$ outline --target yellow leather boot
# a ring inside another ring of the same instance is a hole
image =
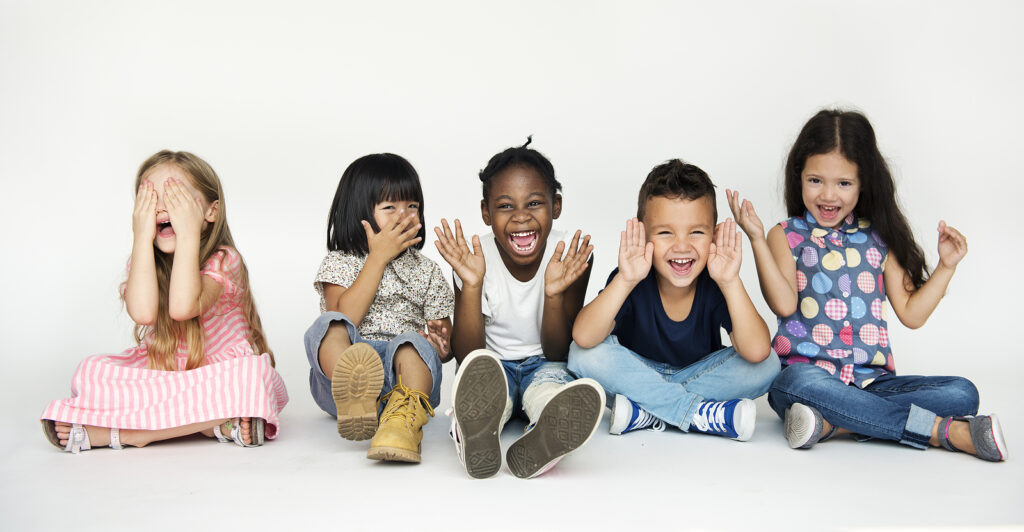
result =
[[[381,415],[378,428],[373,438],[367,455],[367,459],[420,463],[420,444],[423,436],[422,428],[434,414],[427,395],[422,392],[411,389],[403,385],[399,376],[398,384],[380,400],[387,402]]]

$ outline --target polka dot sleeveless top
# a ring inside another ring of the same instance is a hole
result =
[[[784,364],[811,363],[822,368],[845,383],[865,387],[881,375],[895,372],[888,336],[883,274],[888,248],[866,220],[859,220],[851,213],[837,229],[822,228],[807,211],[803,217],[794,217],[779,223],[786,235],[797,269],[798,309],[793,315],[781,319],[772,345]]]

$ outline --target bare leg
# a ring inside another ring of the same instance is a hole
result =
[[[328,378],[331,378],[336,364],[341,355],[351,344],[345,323],[341,322],[334,322],[329,327],[327,332],[320,345],[318,355],[318,359],[321,369]]]
[[[159,430],[145,430],[125,429],[119,430],[119,437],[121,444],[127,446],[142,447],[154,442],[200,433],[209,437],[214,437],[213,428],[219,425],[223,425],[230,420],[216,420]],[[87,433],[92,447],[104,447],[110,445],[110,429],[105,427],[83,426]],[[56,431],[61,445],[66,446],[70,434],[71,424],[62,422],[55,422]],[[251,443],[250,428],[250,418],[242,418],[240,423],[242,439],[247,443]]]
[[[823,428],[823,434],[827,434],[834,427],[827,421],[822,418]],[[848,434],[852,433],[851,431],[840,427],[836,431],[833,436]]]
[[[433,381],[429,368],[423,361],[418,353],[411,344],[402,344],[396,351],[394,358],[394,370],[397,376],[400,376],[404,385],[428,395],[431,393]]]

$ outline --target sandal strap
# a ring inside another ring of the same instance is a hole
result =
[[[80,424],[73,424],[69,434],[68,442],[64,450],[70,452],[73,454],[77,454],[82,450],[90,450],[91,446],[88,433],[84,427]]]
[[[221,430],[221,425],[223,424],[219,424],[214,427],[214,434],[220,443],[225,443],[232,442],[232,439],[224,436]],[[229,420],[225,423],[229,424],[229,434],[234,432],[235,425],[234,420]]]
[[[119,437],[119,428],[110,428],[110,442],[109,447],[118,450],[123,450]]]

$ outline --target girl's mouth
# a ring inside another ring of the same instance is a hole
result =
[[[160,222],[159,220],[156,225],[157,227],[157,236],[164,238],[169,238],[175,235],[174,231],[169,220]]]
[[[694,259],[670,259],[668,263],[674,274],[683,277],[689,275],[693,269]]]
[[[827,206],[819,205],[818,207],[819,213],[822,219],[833,220],[837,218],[840,210],[840,206]]]
[[[538,241],[538,231],[531,231],[515,232],[509,234],[509,240],[512,250],[516,253],[522,255],[529,255],[536,249]]]

